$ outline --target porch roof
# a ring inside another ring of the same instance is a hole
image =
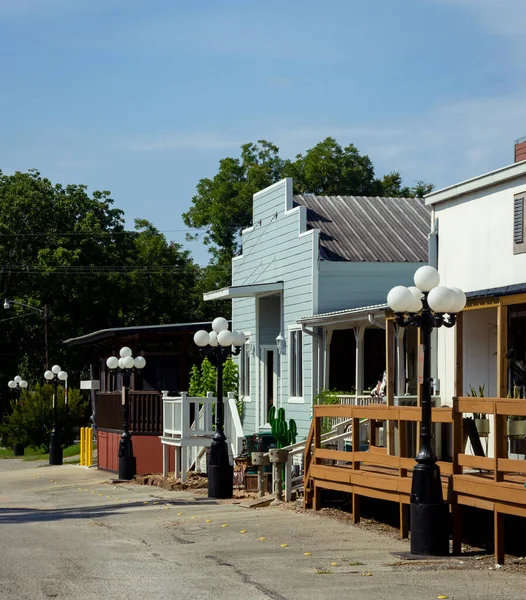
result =
[[[299,324],[315,326],[322,326],[367,320],[370,318],[383,318],[388,307],[387,303],[367,306],[348,309],[304,317],[297,320]]]
[[[466,297],[469,299],[473,299],[485,297],[496,297],[524,293],[526,292],[526,283],[522,283],[518,284],[512,284],[507,286],[503,286],[495,288],[490,288],[481,290],[466,292]]]
[[[269,282],[265,283],[231,286],[203,293],[203,299],[206,301],[212,300],[237,298],[252,297],[276,294],[284,289],[283,281],[279,281],[275,282]]]

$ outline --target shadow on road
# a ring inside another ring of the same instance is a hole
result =
[[[0,524],[15,524],[37,522],[49,522],[61,520],[88,519],[107,516],[121,512],[124,509],[128,509],[140,507],[146,508],[144,501],[138,501],[127,503],[116,503],[109,505],[52,509],[16,508],[0,508]],[[174,501],[163,501],[162,505],[181,506],[190,506],[192,502],[184,501],[180,502]],[[215,501],[211,500],[209,501],[199,501],[199,504],[205,504],[214,505],[219,504]],[[151,508],[150,500],[147,507]]]

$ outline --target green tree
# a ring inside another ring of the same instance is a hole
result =
[[[199,395],[204,397],[208,392],[212,392],[215,396],[216,390],[217,370],[211,363],[208,358],[205,357],[202,362],[201,367],[201,392]]]
[[[0,435],[4,445],[9,446],[20,443],[42,450],[47,449],[53,422],[53,409],[52,405],[53,387],[49,385],[36,385],[32,391],[22,391],[19,402],[12,405],[12,412],[4,420],[0,427]],[[85,425],[88,421],[87,408],[89,403],[78,390],[68,389],[68,405],[67,416],[64,398],[64,389],[59,386],[57,396],[57,405],[58,419],[61,430],[61,442],[63,446],[71,445],[75,439],[78,428]]]
[[[66,367],[73,385],[86,362],[83,356],[65,348],[63,340],[93,331],[111,327],[192,321],[199,318],[202,305],[196,286],[204,274],[180,245],[170,242],[147,220],[136,220],[134,230],[125,229],[123,211],[113,207],[113,201],[108,191],[96,191],[89,195],[86,186],[54,184],[34,169],[26,173],[17,172],[11,175],[0,172],[0,283],[2,296],[40,309],[49,306],[49,359]],[[0,368],[0,396],[6,387],[8,379],[24,367],[28,381],[41,381],[44,365],[44,322],[39,314],[15,305],[10,311],[1,313],[0,326],[4,359]]]

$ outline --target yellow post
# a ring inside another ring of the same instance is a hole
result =
[[[87,442],[87,466],[92,466],[93,460],[93,431],[91,427],[87,427],[89,428],[86,428]]]
[[[81,426],[80,431],[80,465],[84,467],[86,463],[85,458],[85,428]]]

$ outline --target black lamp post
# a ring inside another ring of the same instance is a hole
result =
[[[12,305],[22,306],[23,307],[38,313],[43,316],[44,324],[44,333],[45,355],[45,365],[46,371],[49,367],[49,362],[48,339],[48,320],[49,314],[47,305],[42,309],[26,304],[16,301],[5,298],[3,306],[5,310],[10,309]]]
[[[18,374],[14,379],[8,382],[8,387],[14,391],[16,396],[16,402],[18,403],[20,398],[21,390],[26,389],[28,385],[27,381],[23,380]],[[18,442],[13,445],[13,456],[23,456],[24,454],[25,448],[23,443]]]
[[[63,452],[60,437],[60,425],[57,418],[57,390],[60,382],[66,382],[68,376],[66,372],[62,370],[60,366],[54,365],[51,370],[45,371],[44,375],[45,379],[53,385],[53,423],[49,446],[49,465],[63,465]]]
[[[424,266],[416,271],[414,278],[416,287],[397,286],[389,292],[387,300],[390,307],[395,313],[396,322],[400,327],[414,326],[419,327],[421,332],[421,347],[418,354],[423,354],[423,364],[419,369],[419,381],[422,385],[421,405],[422,415],[419,451],[415,459],[417,463],[413,470],[410,503],[411,554],[443,556],[449,554],[449,539],[448,506],[443,500],[440,472],[432,442],[431,357],[431,335],[433,328],[452,327],[456,324],[456,314],[464,308],[466,303],[466,296],[460,289],[439,286],[440,278],[438,271],[430,266]]]
[[[106,362],[109,369],[115,373],[122,373],[123,379],[122,387],[123,401],[123,431],[119,445],[118,457],[119,459],[119,471],[118,475],[120,480],[131,480],[136,474],[136,459],[133,453],[133,445],[129,428],[129,391],[131,374],[135,372],[139,372],[147,365],[144,356],[132,357],[132,350],[128,347],[124,347],[120,349],[120,358],[113,356],[109,357]]]
[[[217,317],[212,324],[212,333],[201,329],[194,334],[194,342],[206,353],[215,357],[217,371],[216,394],[215,429],[211,442],[208,469],[208,498],[224,499],[233,498],[233,465],[230,464],[228,446],[224,432],[223,372],[223,360],[229,354],[239,354],[241,345],[245,343],[245,336],[237,331],[228,331],[228,321],[222,317]],[[232,352],[232,345],[235,349]]]

